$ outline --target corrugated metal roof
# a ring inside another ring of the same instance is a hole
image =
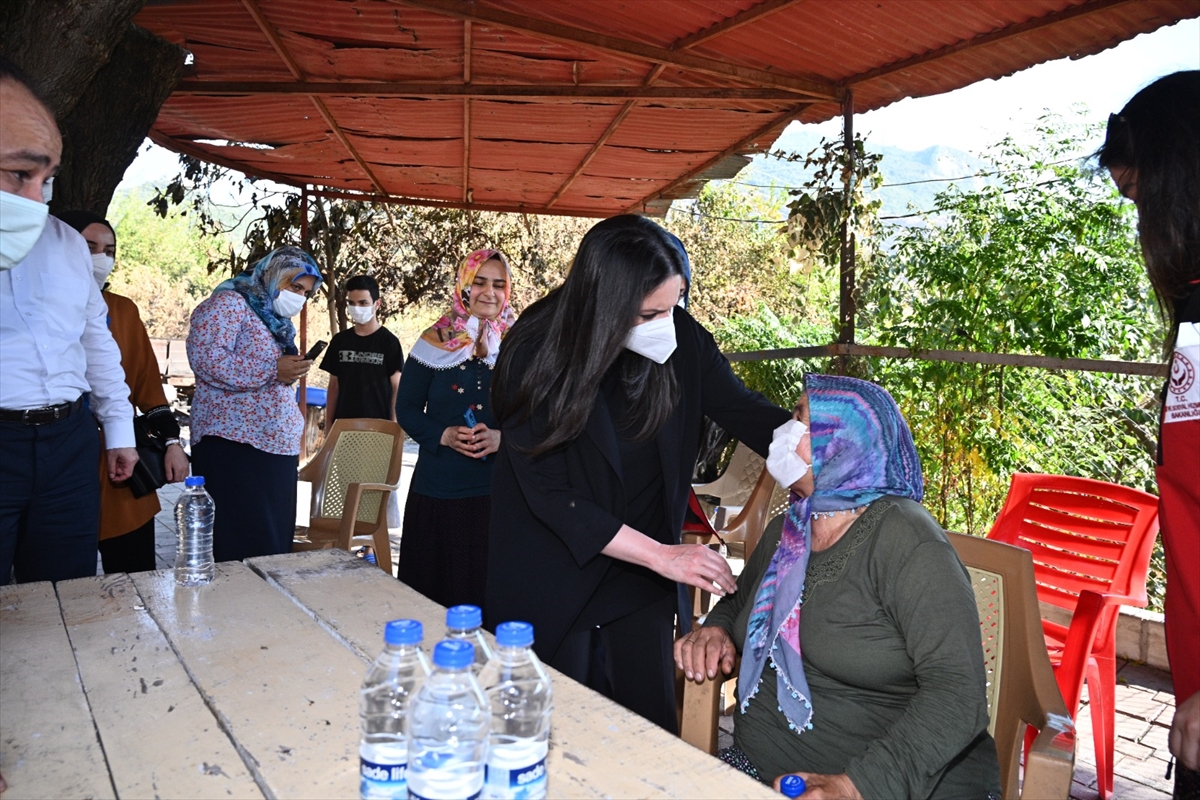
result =
[[[903,98],[937,94],[1064,56],[1078,58],[1183,18],[1200,16],[1200,0],[474,0],[149,0],[136,19],[140,25],[187,48],[195,58],[187,78],[161,110],[151,136],[167,147],[296,185],[476,208],[604,216],[627,210],[663,213],[671,198],[690,196],[712,176],[733,174],[749,154],[766,150],[790,120],[819,121],[841,114],[840,98],[850,89],[857,112],[878,108]]]

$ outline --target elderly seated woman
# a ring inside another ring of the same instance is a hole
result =
[[[728,762],[776,788],[787,774],[800,774],[808,783],[804,798],[981,798],[1001,795],[995,743],[989,735],[979,621],[968,575],[941,527],[920,504],[924,482],[911,434],[891,396],[877,385],[851,378],[809,375],[793,420],[777,430],[769,463],[773,475],[794,490],[782,526],[770,525],[738,580],[738,592],[722,597],[702,626],[675,643],[675,660],[687,678],[698,683],[734,669],[736,651],[741,653],[734,746],[719,754]]]

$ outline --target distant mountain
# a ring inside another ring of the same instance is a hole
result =
[[[911,151],[889,146],[873,146],[868,138],[866,142],[868,151],[882,153],[880,165],[885,185],[878,190],[883,203],[881,216],[897,216],[930,209],[936,194],[949,186],[951,182],[911,183],[930,179],[972,176],[987,166],[986,162],[971,154],[957,149],[936,145],[920,151]],[[809,172],[801,164],[759,155],[733,179],[739,183],[798,188],[808,177]],[[805,155],[819,145],[822,137],[819,133],[800,125],[791,125],[771,148]],[[955,182],[963,188],[977,188],[983,185],[983,179],[973,177]],[[891,186],[889,184],[911,184]]]

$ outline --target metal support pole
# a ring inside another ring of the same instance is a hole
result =
[[[854,344],[855,337],[855,235],[847,222],[843,222],[841,229],[839,317],[838,344]],[[843,125],[843,141],[848,163],[845,175],[844,203],[848,206],[851,201],[853,174],[855,158],[853,122],[854,108],[852,91],[847,91],[842,107]],[[838,373],[845,374],[847,366],[846,356],[838,356]]]
[[[303,187],[301,192],[300,205],[300,245],[305,251],[309,251],[309,238],[308,207],[309,199],[307,187]],[[307,352],[307,313],[308,305],[306,302],[300,314],[299,349],[301,355]],[[298,400],[299,408],[306,421],[304,439],[302,443],[307,441],[307,395],[306,388],[307,382],[305,377],[301,377],[299,383],[299,396]]]

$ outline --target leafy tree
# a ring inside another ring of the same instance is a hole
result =
[[[951,188],[940,194],[924,225],[899,231],[893,252],[879,263],[863,311],[865,334],[880,344],[932,349],[1024,353],[1062,357],[1148,359],[1154,356],[1151,338],[1157,326],[1129,212],[1108,183],[1080,165],[1063,159],[1075,137],[1056,120],[1047,118],[1039,129],[1041,143],[1035,151],[1005,139],[990,157],[999,180],[974,192]],[[1122,377],[928,361],[877,363],[871,372],[898,395],[912,425],[926,467],[927,501],[945,524],[971,532],[986,531],[1007,489],[1007,476],[1017,470],[1068,472],[1143,487],[1154,486],[1149,447],[1155,401],[1151,381]]]
[[[219,279],[208,274],[208,263],[219,255],[224,244],[223,237],[204,236],[182,213],[174,212],[160,218],[145,203],[144,195],[136,191],[119,195],[108,209],[107,217],[114,226],[118,242],[115,267],[110,279],[110,290],[134,300],[151,337],[178,338],[186,337],[189,316],[194,306],[208,294]]]

